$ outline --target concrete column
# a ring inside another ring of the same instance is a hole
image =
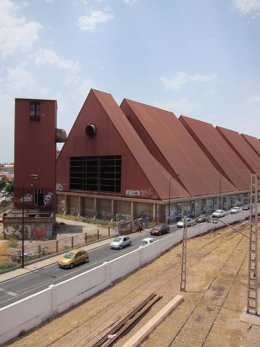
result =
[[[155,221],[157,220],[156,216],[157,218],[156,214],[157,210],[156,208],[157,206],[154,202],[153,207],[153,220]]]
[[[112,198],[111,203],[111,215],[114,216],[114,201]]]
[[[93,209],[96,213],[97,209],[97,199],[95,196],[94,201],[94,203],[93,206],[94,204]]]
[[[131,217],[133,220],[134,212],[134,202],[131,202]]]

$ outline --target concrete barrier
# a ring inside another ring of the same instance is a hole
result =
[[[0,344],[3,344],[22,333],[24,331],[28,331],[36,327],[44,321],[49,318],[68,309],[111,285],[116,280],[123,277],[139,268],[148,262],[156,258],[175,245],[182,241],[183,235],[183,229],[179,229],[163,238],[158,239],[149,246],[141,247],[135,250],[103,264],[95,268],[55,285],[51,285],[46,289],[19,301],[0,309]],[[205,223],[194,227],[188,227],[187,234],[188,238],[194,237],[215,229],[223,227],[222,223],[214,224]]]

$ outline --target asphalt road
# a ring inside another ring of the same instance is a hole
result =
[[[60,269],[56,263],[36,270],[21,276],[9,280],[0,284],[0,306],[1,308],[42,290],[47,288],[52,284],[56,284],[98,266],[104,262],[109,261],[118,257],[139,247],[139,241],[150,234],[147,231],[131,235],[132,245],[121,250],[116,250],[110,249],[109,245],[101,246],[88,251],[90,259],[88,263],[80,265],[72,269]],[[165,237],[164,235],[155,238]]]
[[[109,245],[101,246],[89,251],[90,262],[71,269],[60,269],[56,263],[36,270],[27,274],[14,278],[0,284],[0,306],[1,308],[42,290],[47,288],[52,284],[56,284],[95,267],[106,261],[109,261],[118,257],[139,247],[139,243],[141,239],[147,236],[150,236],[148,229],[147,231],[133,234],[131,237],[133,242],[132,246],[119,250],[114,250],[110,249]],[[232,223],[237,219],[241,218],[241,214],[236,215],[230,215],[223,218],[227,223]],[[202,224],[198,224],[190,228],[199,228],[207,230],[209,223],[204,223]],[[171,227],[171,233],[177,230],[176,226]],[[155,238],[166,237],[163,235]],[[244,216],[249,214],[243,212]]]

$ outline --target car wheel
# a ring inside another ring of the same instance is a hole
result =
[[[72,262],[70,265],[70,269],[71,269],[75,266],[74,265]]]
[[[122,249],[122,245],[120,245],[119,249]]]

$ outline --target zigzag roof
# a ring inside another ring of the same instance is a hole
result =
[[[198,145],[182,124],[173,113],[154,107],[126,99],[121,103],[121,108],[127,116],[146,145],[154,156],[174,175],[178,176],[183,185],[192,196],[214,194],[219,192],[219,184],[221,175],[213,165],[207,156]],[[237,189],[224,176],[222,179],[222,191],[234,191]]]

